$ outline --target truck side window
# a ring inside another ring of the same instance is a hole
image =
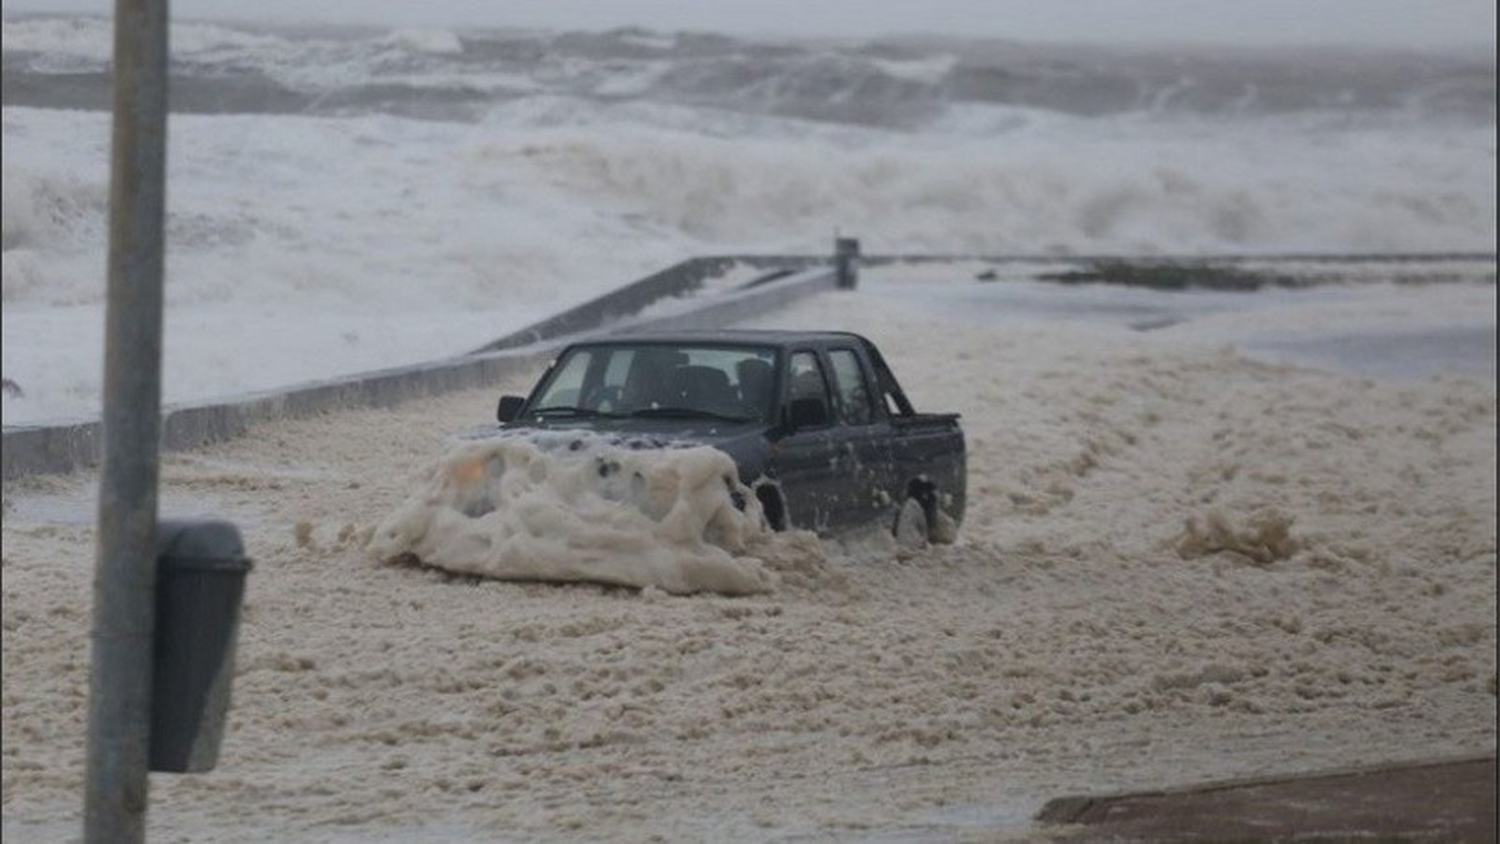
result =
[[[910,415],[909,409],[903,409],[897,400],[896,393],[892,390],[887,390],[883,392],[883,400],[888,414],[893,417],[905,415]]]
[[[537,408],[566,407],[578,406],[584,381],[594,359],[594,353],[587,351],[580,351],[569,356],[554,374],[545,394],[536,403]]]
[[[801,399],[815,398],[827,405],[828,398],[827,384],[820,364],[816,356],[811,352],[796,352],[790,358],[788,371],[789,381],[788,403]]]
[[[848,425],[867,425],[873,423],[874,415],[870,391],[858,358],[852,350],[836,349],[829,352],[836,385],[837,410],[841,421]]]

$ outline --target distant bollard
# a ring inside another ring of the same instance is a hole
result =
[[[844,238],[840,237],[835,240],[835,264],[838,289],[854,289],[857,285],[858,264],[860,253],[859,240],[852,238]]]
[[[251,561],[246,557],[238,529],[229,522],[213,520],[165,520],[158,523],[158,545],[149,764],[150,771],[184,773],[209,771],[216,765],[228,709],[241,602]]]

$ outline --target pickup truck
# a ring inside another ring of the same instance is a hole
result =
[[[741,481],[757,498],[769,526],[775,530],[808,529],[825,536],[876,523],[888,527],[903,546],[953,542],[966,505],[965,441],[956,414],[917,413],[873,343],[860,335],[843,332],[736,330],[617,336],[567,345],[555,358],[528,397],[503,395],[496,412],[503,429],[580,429],[628,437],[635,445],[701,444],[717,448],[734,459]]]

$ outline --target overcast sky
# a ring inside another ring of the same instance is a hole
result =
[[[1135,43],[1156,41],[1295,45],[1329,43],[1422,47],[1495,44],[1496,0],[937,0],[256,0],[169,0],[176,19],[228,19],[284,23],[297,21],[405,26],[475,25],[557,29],[601,29],[631,25],[666,31],[705,30],[744,35],[865,36],[904,33],[974,35],[1035,40]],[[0,0],[4,12],[111,12],[111,0]]]

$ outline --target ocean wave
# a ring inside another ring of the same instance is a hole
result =
[[[469,308],[504,300],[532,310],[562,307],[687,255],[727,252],[822,252],[835,229],[858,234],[870,251],[1011,254],[1434,251],[1483,250],[1493,243],[1496,227],[1494,133],[1488,129],[1385,121],[1349,125],[1322,117],[1240,123],[1152,119],[1101,121],[976,107],[975,124],[1012,121],[1006,133],[923,135],[817,124],[635,102],[600,108],[585,99],[515,99],[502,118],[469,125],[373,115],[346,120],[303,116],[183,116],[172,125],[168,220],[170,295],[183,302],[316,296],[318,309],[411,308],[416,300]],[[5,113],[4,227],[6,304],[101,301],[103,279],[95,269],[79,275],[80,262],[97,265],[106,237],[108,118],[102,113],[10,108]],[[387,282],[419,277],[421,288]]]
[[[114,23],[110,17],[91,17],[29,16],[4,18],[0,25],[5,53],[21,53],[41,57],[73,59],[106,66],[113,59]],[[218,55],[228,57],[284,52],[292,45],[288,40],[275,35],[227,25],[192,22],[172,22],[167,35],[173,57]]]
[[[98,240],[104,232],[105,210],[107,206],[107,185],[65,173],[27,170],[7,163],[0,184],[4,202],[0,204],[0,250],[7,252],[14,250],[57,249],[80,246]]]
[[[593,207],[626,209],[697,241],[777,242],[839,227],[864,233],[895,251],[1051,252],[1108,251],[1141,252],[1345,248],[1349,249],[1474,248],[1491,238],[1496,223],[1493,196],[1467,187],[1446,150],[1422,150],[1424,133],[1349,133],[1288,123],[1250,135],[1227,128],[1206,137],[1179,136],[1172,125],[1141,123],[1093,139],[1072,127],[1049,124],[1010,135],[1002,148],[984,137],[942,143],[909,139],[855,148],[778,140],[713,139],[619,126],[606,139],[590,131],[561,131],[518,145],[485,145],[479,155],[496,171],[557,186]],[[1493,146],[1481,131],[1468,136],[1476,175],[1494,173]]]
[[[927,131],[944,124],[951,110],[973,104],[1043,110],[1076,116],[1105,117],[1126,114],[1252,116],[1297,113],[1400,113],[1494,123],[1496,87],[1493,59],[1472,56],[1340,50],[1307,51],[1140,48],[1129,50],[955,39],[896,39],[839,42],[773,41],[628,29],[600,32],[538,32],[430,29],[277,29],[181,22],[171,28],[174,85],[193,87],[187,110],[210,113],[386,113],[446,120],[481,120],[485,106],[503,103],[518,92],[608,101],[635,100],[852,125]],[[9,17],[4,20],[5,104],[63,108],[105,108],[103,95],[79,96],[80,87],[102,90],[113,44],[107,18]],[[432,101],[457,97],[480,108],[432,108]],[[245,91],[273,89],[276,95],[246,96]]]
[[[379,42],[398,49],[431,54],[449,55],[462,53],[463,45],[458,35],[451,30],[441,29],[427,29],[403,28],[391,32],[379,40]]]

